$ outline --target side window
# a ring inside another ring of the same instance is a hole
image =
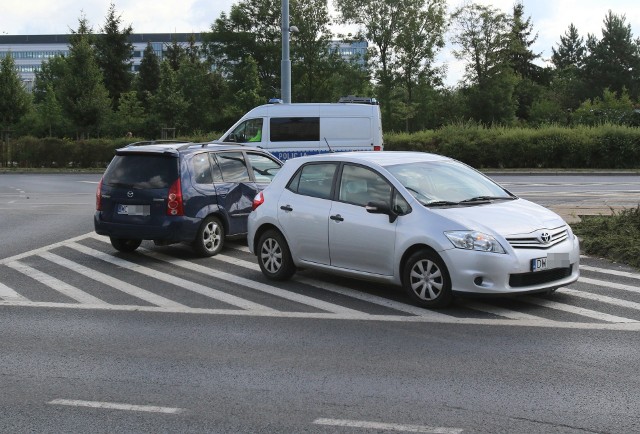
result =
[[[223,180],[221,170],[214,153],[209,153],[209,157],[212,170],[212,178],[214,183],[217,182],[222,182]]]
[[[326,199],[330,200],[334,176],[338,166],[337,163],[317,163],[315,164],[308,164],[302,167],[290,182],[287,188],[292,191],[299,194],[314,197]]]
[[[202,153],[195,155],[192,159],[192,165],[194,174],[195,182],[198,184],[211,184],[213,181],[212,176],[211,165],[209,160],[208,153]]]
[[[340,183],[339,200],[357,205],[364,206],[369,202],[381,202],[389,204],[391,200],[392,186],[379,174],[365,167],[353,165],[345,165],[343,169]]]
[[[392,203],[392,211],[398,215],[405,215],[411,213],[411,207],[401,194],[400,195],[396,189],[394,192]]]
[[[235,142],[239,143],[254,142],[261,142],[262,138],[263,118],[257,118],[255,119],[248,119],[237,127],[225,138],[225,142]]]
[[[242,152],[220,152],[215,155],[222,174],[222,178],[224,182],[249,182],[250,180],[248,171],[244,159]]]
[[[320,141],[320,119],[317,117],[292,117],[288,118],[270,118],[270,142],[276,142],[299,141]]]
[[[256,182],[263,183],[269,183],[281,167],[276,161],[264,155],[253,153],[247,153],[247,159],[250,165]]]

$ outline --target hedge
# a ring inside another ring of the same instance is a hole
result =
[[[499,168],[616,169],[640,169],[640,128],[615,125],[565,127],[553,126],[534,128],[485,127],[473,124],[458,124],[446,126],[438,130],[412,133],[384,133],[385,150],[405,150],[429,152],[445,155],[462,161],[474,167],[489,169]],[[4,166],[11,156],[9,166],[24,168],[59,167],[88,168],[104,168],[114,155],[114,150],[138,139],[93,139],[76,141],[67,139],[23,137],[9,142],[10,153],[7,153],[7,143],[3,144],[0,162]],[[180,138],[189,141],[199,142],[211,140],[201,136],[190,138]]]

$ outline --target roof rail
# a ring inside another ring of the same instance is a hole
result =
[[[184,141],[178,140],[150,140],[148,141],[140,141],[131,143],[125,146],[125,147],[129,147],[142,146],[156,144],[169,144],[173,143],[177,144],[184,143],[189,143]]]
[[[364,97],[357,96],[353,95],[349,95],[349,96],[340,97],[338,102],[341,103],[355,103],[362,104],[379,105],[379,103],[376,98]]]

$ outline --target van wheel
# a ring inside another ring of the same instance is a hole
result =
[[[125,252],[127,253],[135,251],[141,244],[142,240],[138,239],[126,239],[110,237],[110,241],[113,247],[117,250],[121,252]]]
[[[296,270],[287,244],[281,233],[275,230],[269,230],[260,236],[258,244],[257,254],[259,265],[264,275],[268,278],[274,280],[283,281],[292,277]]]
[[[208,257],[218,254],[222,249],[224,245],[225,233],[224,227],[220,219],[214,216],[209,216],[202,222],[195,239],[192,245],[195,251],[202,256]]]
[[[427,250],[422,250],[415,253],[410,257],[405,265],[403,272],[403,286],[412,300],[422,307],[433,308],[441,308],[449,305],[453,297],[451,287],[451,281],[446,267],[440,256],[434,252]]]

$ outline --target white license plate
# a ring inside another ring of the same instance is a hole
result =
[[[549,269],[569,267],[570,263],[568,253],[551,253],[546,256],[548,257],[535,258],[531,260],[531,271],[535,272]]]
[[[121,215],[140,216],[146,216],[150,215],[150,205],[135,205],[117,204],[117,213]]]

